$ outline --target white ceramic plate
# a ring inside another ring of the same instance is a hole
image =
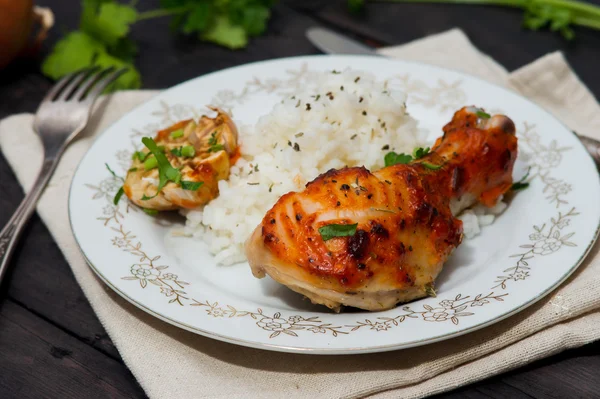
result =
[[[73,232],[92,269],[115,291],[132,303],[162,320],[199,334],[232,343],[271,350],[306,353],[335,354],[384,351],[420,345],[458,336],[496,322],[524,309],[550,292],[569,276],[581,262],[596,238],[600,216],[597,200],[600,196],[599,178],[592,161],[576,137],[552,116],[529,101],[511,92],[463,74],[427,65],[367,57],[347,56],[312,56],[262,62],[229,69],[194,79],[164,92],[127,114],[99,137],[80,164],[72,183],[69,208]],[[388,78],[407,90],[409,112],[436,137],[453,112],[464,105],[476,104],[492,112],[503,112],[514,120],[518,129],[520,154],[515,173],[519,177],[531,166],[531,186],[516,196],[507,210],[479,236],[462,244],[446,265],[436,284],[438,297],[422,299],[389,311],[333,313],[322,307],[313,306],[298,295],[269,279],[253,279],[247,263],[229,267],[217,266],[209,253],[189,238],[173,238],[168,232],[173,225],[185,223],[180,217],[155,218],[127,205],[123,199],[117,207],[111,202],[121,183],[108,173],[104,165],[108,163],[120,174],[125,174],[134,147],[142,136],[154,136],[157,130],[184,118],[199,116],[207,103],[231,109],[238,125],[253,123],[285,95],[300,87],[313,70],[342,70],[348,67],[371,71],[380,79]]]

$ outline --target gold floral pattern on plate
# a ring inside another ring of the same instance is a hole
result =
[[[280,312],[267,314],[260,308],[253,310],[241,310],[229,305],[206,299],[199,300],[190,296],[185,288],[190,284],[171,271],[168,265],[159,264],[161,255],[151,256],[132,232],[126,229],[125,224],[129,212],[138,210],[124,196],[118,205],[113,205],[113,198],[122,183],[118,177],[110,175],[96,184],[85,184],[93,192],[92,199],[105,201],[102,213],[96,218],[115,233],[110,243],[117,249],[128,253],[137,260],[127,265],[128,274],[121,279],[137,283],[141,289],[154,289],[171,304],[204,308],[206,316],[219,319],[245,318],[252,319],[257,327],[267,332],[272,339],[282,335],[297,337],[299,333],[330,334],[335,337],[363,330],[387,331],[407,322],[448,323],[458,325],[461,318],[474,315],[477,310],[493,303],[501,303],[510,293],[493,291],[471,295],[458,294],[452,299],[441,299],[436,306],[423,304],[421,309],[414,309],[412,304],[398,307],[398,314],[392,317],[374,317],[356,320],[353,324],[337,325],[322,319],[326,316],[305,317],[298,315],[285,315]],[[529,236],[530,242],[519,246],[526,251],[511,256],[517,258],[516,265],[504,270],[491,289],[509,290],[509,282],[514,283],[530,278],[535,257],[552,255],[565,247],[576,246],[572,239],[574,232],[564,233],[570,222],[579,213],[573,208],[565,213],[560,213],[538,226],[533,226],[533,231]],[[528,183],[537,178],[543,183],[543,191],[548,201],[558,207],[569,204],[565,197],[572,191],[571,185],[565,181],[552,176],[552,171],[561,164],[563,152],[568,151],[569,147],[562,147],[554,140],[547,144],[543,143],[533,124],[524,123],[524,130],[519,132],[520,143],[524,144],[531,168]],[[289,95],[308,80],[313,73],[304,63],[299,69],[286,71],[286,78],[265,80],[257,78],[250,80],[241,91],[223,90],[217,92],[213,98],[213,104],[230,111],[238,104],[242,104],[256,93],[275,93],[281,96]],[[410,95],[411,101],[443,111],[460,107],[467,99],[465,91],[461,87],[462,81],[447,82],[441,79],[431,86],[420,80],[412,79],[409,74],[391,78],[388,83],[398,85]],[[202,113],[197,107],[184,104],[171,104],[161,101],[160,108],[152,113],[156,120],[133,130],[130,135],[131,149],[119,149],[114,156],[123,172],[129,168],[132,153],[138,150],[141,137],[154,135],[156,131],[179,120],[199,117]]]

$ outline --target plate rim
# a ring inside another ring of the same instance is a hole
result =
[[[315,348],[273,344],[234,338],[193,326],[157,312],[138,301],[113,285],[90,260],[84,250],[74,228],[72,219],[73,183],[80,170],[81,165],[88,156],[102,136],[129,115],[136,112],[158,97],[198,79],[206,78],[219,73],[267,63],[276,63],[282,61],[297,61],[324,58],[347,58],[382,59],[388,62],[395,62],[429,67],[443,71],[450,71],[464,78],[485,83],[512,95],[516,95],[531,105],[541,110],[566,130],[575,136],[577,143],[588,156],[588,160],[593,163],[593,159],[575,133],[551,113],[542,106],[517,92],[469,73],[424,62],[383,57],[375,55],[333,55],[321,54],[287,57],[280,57],[266,60],[256,61],[222,69],[192,78],[163,90],[132,108],[109,125],[95,137],[75,168],[69,187],[68,205],[69,225],[80,252],[88,265],[100,280],[121,297],[139,309],[167,323],[199,335],[224,342],[259,349],[290,353],[324,355],[366,354],[405,349],[443,341],[465,335],[492,325],[504,320],[522,311],[538,302],[560,286],[574,273],[585,260],[600,236],[600,216],[592,238],[580,257],[553,285],[525,303],[494,318],[460,330],[435,337],[394,344],[364,347],[330,348]],[[600,183],[600,171],[594,167],[595,174],[598,178]]]

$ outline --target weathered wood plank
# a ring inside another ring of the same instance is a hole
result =
[[[580,348],[560,354],[552,358],[541,360],[520,370],[516,370],[501,379],[505,383],[518,389],[536,398],[560,398],[564,397],[579,398],[591,398],[600,396],[600,342],[596,342]]]
[[[5,301],[0,310],[0,396],[4,398],[83,398],[87,397],[100,398],[135,398],[144,397],[143,392],[124,365],[92,348],[53,326],[11,301]]]
[[[526,393],[502,381],[498,378],[492,378],[492,379],[463,387],[453,391],[431,397],[434,399],[457,399],[470,398],[477,399],[482,398],[505,399],[528,399],[533,397]]]
[[[21,240],[12,261],[11,268],[1,292],[8,291],[8,295],[16,301],[45,319],[50,320],[61,328],[71,332],[87,343],[110,355],[116,359],[120,357],[77,283],[61,252],[38,216],[34,215]],[[0,198],[0,226],[4,225],[23,196],[22,191],[4,158],[0,153],[0,189],[3,194]]]

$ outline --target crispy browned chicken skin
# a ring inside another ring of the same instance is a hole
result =
[[[497,115],[490,118],[478,108],[466,107],[456,112],[451,122],[443,128],[444,134],[434,145],[431,153],[409,164],[394,165],[372,173],[362,166],[329,171],[308,184],[303,192],[285,194],[271,209],[246,243],[246,253],[254,275],[261,278],[268,274],[275,280],[308,297],[313,303],[322,304],[339,311],[341,305],[371,310],[381,310],[427,295],[444,263],[462,239],[462,222],[451,213],[451,201],[460,200],[463,208],[477,201],[487,206],[495,205],[499,197],[511,188],[513,164],[517,156],[517,142],[514,123],[505,116]],[[358,223],[356,233],[349,237],[338,237],[324,241],[319,232],[320,227],[332,224],[352,224]]]

